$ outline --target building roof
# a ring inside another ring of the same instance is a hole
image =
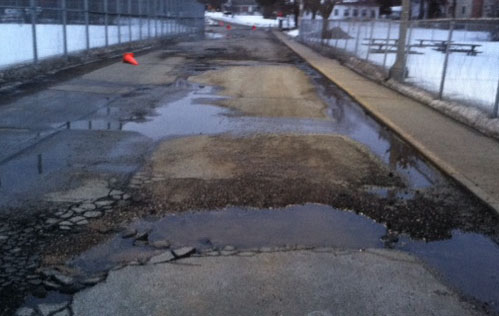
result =
[[[241,5],[252,5],[256,6],[257,4],[255,0],[230,0],[225,4],[230,5],[236,5],[234,6]]]
[[[378,7],[380,6],[376,1],[364,0],[359,1],[353,0],[345,0],[335,4],[337,5],[356,6],[369,6]]]
[[[361,1],[357,2],[340,2],[335,5],[355,6],[365,6],[378,7],[381,5],[372,2],[364,1],[360,2]]]

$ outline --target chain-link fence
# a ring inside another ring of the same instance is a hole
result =
[[[405,47],[405,67],[404,82],[420,87],[443,99],[451,100],[477,107],[495,117],[498,117],[499,85],[499,19],[472,19],[468,20],[418,20],[409,22]],[[400,20],[331,20],[324,24],[322,20],[308,20],[302,19],[300,29],[300,39],[308,43],[328,46],[337,54],[344,54],[357,57],[377,66],[388,74],[396,59],[399,36]]]
[[[157,38],[204,32],[204,6],[195,0],[0,0],[0,68],[5,68],[14,64],[30,62],[36,63],[43,58],[58,56],[67,56],[72,53],[118,44]]]

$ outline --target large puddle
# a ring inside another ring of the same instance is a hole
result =
[[[142,119],[120,120],[119,100],[114,102],[114,106],[105,106],[79,120],[54,124],[51,133],[73,131],[104,131],[135,132],[157,141],[167,138],[206,134],[212,135],[226,133],[241,135],[256,133],[342,134],[350,137],[369,147],[373,153],[379,157],[404,179],[409,189],[415,190],[428,187],[446,181],[434,169],[430,167],[408,146],[365,114],[363,110],[337,88],[310,68],[301,65],[302,70],[306,71],[312,79],[322,98],[329,106],[330,120],[312,119],[272,118],[244,116],[234,110],[213,105],[220,98],[216,88],[191,83],[181,78],[164,89],[174,92],[176,97],[167,96],[161,101],[152,114]],[[70,150],[64,142],[70,141],[69,138],[49,148],[45,147],[28,150],[0,164],[0,205],[10,204],[24,199],[26,192],[33,192],[39,187],[58,189],[56,181],[47,181],[46,174],[56,172],[55,177],[71,168],[71,158],[81,154]],[[399,197],[411,197],[413,192],[391,192]],[[382,196],[388,194],[384,188],[372,190]],[[128,172],[130,167],[123,170]]]
[[[402,234],[398,240],[387,243],[386,238],[388,230],[384,225],[377,223],[366,217],[347,211],[338,210],[325,205],[307,204],[278,209],[230,208],[205,212],[193,212],[169,215],[165,217],[144,219],[132,223],[129,227],[141,232],[149,232],[149,244],[163,240],[168,240],[173,248],[185,246],[194,246],[199,250],[215,248],[221,249],[229,244],[241,250],[263,247],[279,247],[299,245],[305,247],[331,247],[345,249],[392,248],[408,252],[423,260],[432,271],[447,284],[466,295],[488,303],[494,310],[499,308],[499,270],[496,265],[499,260],[499,246],[486,237],[478,234],[453,231],[451,239],[431,242],[416,241]],[[119,264],[139,260],[144,260],[163,251],[148,245],[134,246],[133,239],[122,238],[119,234],[107,242],[93,248],[70,262],[75,267],[88,273],[94,273],[107,270]]]
[[[225,133],[244,135],[255,133],[343,134],[369,147],[371,151],[405,179],[408,187],[413,189],[424,188],[437,184],[445,182],[444,178],[437,172],[423,161],[413,149],[369,117],[365,112],[336,87],[310,69],[304,69],[310,72],[322,98],[329,106],[330,120],[284,118],[272,118],[244,116],[234,110],[213,105],[215,101],[223,98],[216,94],[217,90],[212,87],[201,86],[184,82],[183,86],[189,86],[191,91],[187,92],[185,96],[173,102],[167,102],[156,109],[154,116],[147,117],[144,122],[129,122],[123,125],[120,129],[137,132],[156,140],[174,137],[207,134],[211,135]]]

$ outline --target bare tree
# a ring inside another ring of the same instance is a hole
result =
[[[299,24],[300,9],[300,5],[299,5],[298,1],[294,1],[293,4],[293,11],[295,26],[295,28],[298,28]]]
[[[304,11],[312,14],[312,19],[315,20],[317,13],[319,10],[321,6],[321,0],[304,0]]]
[[[419,6],[418,19],[424,19],[425,17],[425,0],[419,0]]]
[[[271,18],[274,10],[274,7],[278,1],[279,0],[256,0],[257,4],[261,6],[262,8],[263,17],[266,18]]]
[[[322,17],[323,21],[322,30],[322,37],[323,39],[327,37],[328,35],[329,22],[329,18],[332,12],[334,7],[336,4],[338,0],[323,0],[319,8],[319,12]]]

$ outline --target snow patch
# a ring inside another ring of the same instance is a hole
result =
[[[266,19],[259,15],[241,15],[227,16],[220,12],[206,12],[204,16],[218,20],[231,23],[249,26],[266,27],[278,27],[278,23],[279,23],[277,19]],[[289,17],[284,18],[283,27],[288,28],[294,28],[294,20],[291,16],[287,16]]]

